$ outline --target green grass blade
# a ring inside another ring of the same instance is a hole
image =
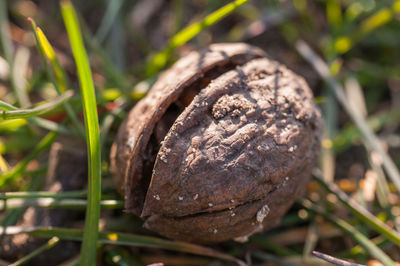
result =
[[[396,109],[384,110],[376,114],[371,116],[367,119],[367,123],[370,128],[375,132],[379,130],[383,127],[389,125],[397,123],[400,119],[400,108],[394,108]],[[343,151],[350,146],[355,142],[361,138],[360,133],[356,126],[348,125],[337,134],[333,139],[333,144],[335,152],[338,153]]]
[[[4,173],[0,174],[0,188],[8,181],[18,175],[21,174],[28,164],[28,163],[34,159],[43,151],[49,147],[53,143],[56,138],[58,134],[57,132],[50,132],[45,136],[33,150],[30,154],[17,164],[11,171]]]
[[[107,7],[105,13],[97,32],[96,31],[95,37],[99,43],[102,43],[106,37],[110,30],[112,26],[114,21],[117,17],[120,11],[122,6],[123,6],[124,0],[116,0],[112,1],[108,1]]]
[[[400,192],[400,173],[397,167],[391,158],[381,145],[379,140],[369,127],[364,117],[360,116],[357,111],[353,110],[353,106],[349,104],[347,97],[341,84],[332,76],[326,63],[303,41],[299,40],[296,44],[297,51],[312,65],[315,70],[334,92],[338,100],[359,129],[362,134],[365,141],[381,158],[383,162],[383,165],[389,176],[399,192]]]
[[[308,200],[304,199],[299,200],[299,201],[303,207],[312,212],[321,215],[326,219],[335,225],[339,228],[344,232],[350,236],[357,242],[372,256],[381,262],[385,265],[389,266],[393,266],[395,265],[392,259],[387,255],[378,247],[364,235],[361,233],[354,227],[345,221],[336,217],[332,215],[327,212],[322,208]]]
[[[18,199],[12,199],[4,200],[0,201],[0,211],[10,210],[23,208],[30,207],[53,208],[78,209],[87,208],[87,201],[82,199],[70,199],[66,198],[62,199],[46,198],[38,198],[22,199],[16,198]],[[99,202],[101,207],[107,209],[119,209],[123,208],[123,201],[117,200],[103,200]]]
[[[28,120],[28,121],[36,125],[45,129],[59,133],[62,133],[68,135],[72,135],[75,133],[65,126],[61,124],[59,124],[50,120],[45,119],[40,117],[30,117],[26,119]]]
[[[33,258],[43,252],[55,246],[60,240],[58,237],[52,237],[52,238],[48,240],[48,242],[32,252],[15,262],[9,265],[12,266],[18,266],[24,264],[28,262]]]
[[[67,76],[56,55],[50,43],[41,29],[37,27],[35,22],[32,18],[28,18],[28,22],[30,22],[35,38],[37,46],[47,73],[48,77],[51,81],[56,89],[57,93],[60,94],[65,91],[69,88]],[[64,106],[68,116],[82,137],[86,136],[85,135],[84,130],[77,117],[77,115],[71,105],[67,101]],[[47,64],[46,57],[50,60],[53,72],[51,70],[49,64]]]
[[[70,130],[70,129],[63,125],[43,118],[37,117],[30,117],[25,119],[5,120],[0,120],[0,131],[11,131],[15,130],[20,127],[28,125],[28,121],[33,124],[48,130],[51,131],[68,135],[72,135],[75,133],[74,132]],[[9,105],[9,107],[16,108],[10,105]]]
[[[29,117],[42,115],[47,113],[53,110],[61,105],[71,98],[73,96],[74,92],[70,90],[66,92],[60,96],[49,102],[42,104],[35,108],[29,109],[18,109],[14,107],[14,110],[4,111],[1,112],[1,117],[5,120],[14,119],[25,118]],[[10,104],[8,108],[12,107]]]
[[[246,265],[244,262],[232,256],[207,247],[189,243],[177,241],[166,240],[154,237],[124,233],[114,232],[100,232],[98,241],[101,243],[117,245],[131,246],[144,247],[157,248],[193,254],[202,256],[206,256],[234,262],[240,265]],[[83,230],[64,228],[50,228],[30,227],[10,226],[6,228],[0,226],[0,234],[13,235],[23,233],[28,233],[34,236],[46,238],[50,238],[56,236],[60,238],[60,239],[82,241]]]
[[[237,9],[237,8],[250,1],[251,0],[237,0],[224,6],[205,17],[202,21],[193,24],[185,28],[174,35],[165,49],[150,58],[150,62],[147,66],[146,72],[148,76],[152,76],[155,74],[165,66],[172,52],[178,47],[184,44],[193,38],[201,32],[206,28],[213,25]]]
[[[4,192],[0,193],[0,200],[17,199],[21,199],[42,198],[51,198],[55,199],[72,198],[86,198],[87,194],[86,191],[68,191],[55,193],[44,191],[34,191],[30,192]]]
[[[84,39],[87,43],[89,47],[102,61],[103,68],[108,79],[115,83],[116,88],[117,87],[126,93],[130,90],[130,86],[128,81],[126,78],[114,64],[110,58],[110,55],[106,52],[104,50],[99,43],[95,37],[94,38],[88,27],[82,19],[81,22],[81,27],[83,34]]]
[[[346,53],[355,46],[355,44],[372,31],[373,31],[389,22],[394,16],[394,10],[387,8],[382,8],[361,22],[359,28],[355,30],[355,31],[348,35],[338,37],[335,41],[334,46],[337,53],[342,54]]]
[[[39,27],[35,27],[34,31],[35,37],[39,46],[40,50],[42,50],[44,55],[50,60],[58,87],[60,91],[58,92],[65,92],[68,88],[69,87],[66,74],[65,75],[65,71],[62,67],[55,53],[55,52],[47,38],[43,32]],[[32,28],[35,25],[33,20],[31,18],[32,24]]]
[[[18,108],[12,105],[0,100],[0,110],[6,110],[4,111],[14,110],[18,109]]]
[[[70,1],[61,1],[61,7],[62,15],[70,41],[71,47],[78,72],[82,95],[82,99],[85,122],[86,138],[87,145],[89,166],[88,189],[88,203],[85,221],[85,227],[81,252],[81,256],[80,265],[96,265],[96,245],[98,237],[98,225],[100,213],[101,183],[101,154],[99,142],[99,129],[96,102],[94,87],[88,59],[84,46],[80,29],[75,11]]]
[[[361,220],[369,225],[378,232],[380,233],[395,244],[400,246],[400,234],[394,230],[378,219],[372,214],[362,206],[357,203],[356,201],[349,197],[333,183],[327,183],[321,176],[317,174],[318,175],[314,175],[314,179],[323,187],[328,191],[336,195],[339,200],[353,213],[358,216]]]
[[[13,192],[0,192],[0,200],[17,199],[36,199],[41,198],[64,199],[79,199],[83,198],[83,199],[87,198],[87,190],[82,190],[78,191],[67,191],[55,193],[51,192],[43,191],[35,191]],[[113,199],[114,197],[110,195],[102,195],[103,200]],[[47,168],[41,169],[39,174],[42,175],[46,172]],[[25,171],[24,174],[28,175],[33,174],[37,174],[33,172]]]

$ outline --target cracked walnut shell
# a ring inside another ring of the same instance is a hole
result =
[[[135,105],[121,126],[111,152],[111,167],[119,188],[124,193],[126,210],[140,216],[145,222],[145,227],[169,238],[203,243],[224,241],[230,239],[244,239],[251,234],[274,227],[293,203],[304,191],[320,149],[321,117],[313,99],[312,93],[305,81],[281,64],[268,58],[262,50],[246,44],[213,44],[201,52],[193,52],[181,59],[160,77],[146,97]]]

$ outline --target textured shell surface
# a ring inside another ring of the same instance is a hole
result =
[[[270,59],[259,49],[249,45],[240,44],[215,44],[200,52],[193,52],[180,60],[162,75],[144,99],[134,106],[120,129],[111,153],[112,169],[118,185],[125,196],[127,210],[142,217],[146,227],[170,238],[198,242],[216,242],[243,237],[274,227],[293,203],[304,191],[320,149],[321,116],[313,100],[312,92],[305,81],[280,63]]]

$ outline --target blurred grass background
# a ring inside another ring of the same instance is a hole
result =
[[[36,238],[51,239],[15,258],[16,264],[33,265],[35,257],[47,254],[67,240],[83,241],[83,257],[78,252],[71,258],[56,263],[66,265],[82,264],[113,265],[143,265],[161,261],[167,265],[223,265],[247,263],[255,265],[323,265],[323,261],[310,254],[314,250],[362,264],[375,265],[393,265],[400,262],[400,175],[397,167],[400,163],[400,0],[326,0],[292,0],[215,1],[195,0],[79,1],[63,2],[64,11],[73,5],[79,22],[69,27],[67,16],[62,17],[59,1],[0,0],[0,193],[0,243],[4,248],[8,246],[7,236],[28,233]],[[121,211],[121,199],[116,192],[109,171],[109,151],[118,127],[132,105],[145,95],[160,73],[180,57],[194,49],[201,49],[212,42],[247,42],[263,49],[271,56],[306,78],[323,112],[324,126],[323,149],[315,175],[304,198],[295,205],[275,230],[253,236],[244,244],[229,242],[207,247],[164,240],[142,228],[139,220]],[[57,193],[46,191],[46,177],[50,167],[49,152],[53,142],[75,143],[82,148],[88,143],[90,165],[88,190]],[[53,229],[28,226],[23,222],[32,207],[39,208],[78,209],[88,205],[91,209],[71,226]],[[0,253],[0,265],[14,262]],[[102,188],[102,201],[100,205],[100,169]],[[85,46],[72,40],[81,37]],[[97,237],[97,220],[101,233]],[[102,207],[99,221],[96,213]],[[84,62],[86,56],[90,62],[90,66]]]

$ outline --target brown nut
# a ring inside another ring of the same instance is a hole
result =
[[[193,52],[181,59],[162,75],[145,98],[135,105],[122,125],[111,151],[112,170],[119,186],[125,192],[126,210],[142,217],[146,227],[170,238],[198,242],[216,242],[237,238],[244,238],[254,233],[276,226],[284,214],[292,204],[304,191],[320,149],[320,135],[321,121],[320,114],[314,103],[312,93],[305,81],[281,64],[267,58],[263,51],[255,47],[240,43],[236,44],[215,44],[200,52]]]

